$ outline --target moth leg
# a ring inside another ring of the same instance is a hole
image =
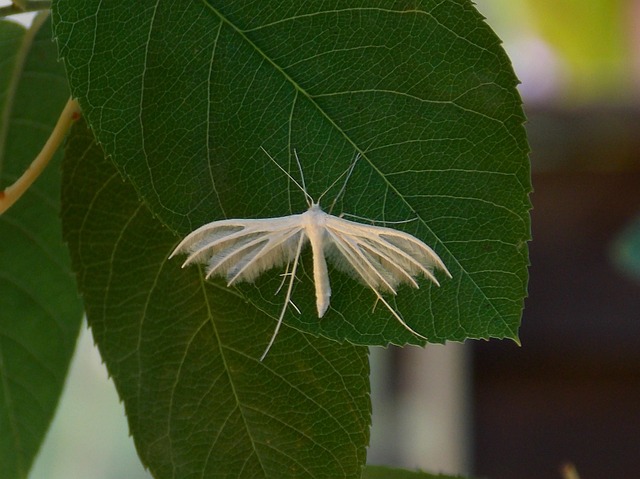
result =
[[[278,287],[274,293],[274,296],[278,294],[281,290],[284,285],[285,282],[287,277],[290,276],[289,267],[290,269],[290,262],[287,262],[286,268],[284,273],[281,274],[282,279]]]
[[[295,276],[304,240],[304,235],[300,235],[291,273],[291,277],[287,291],[283,307],[279,316],[275,330],[264,352],[260,358],[260,362],[263,361],[273,344],[281,326],[288,304],[290,303],[293,286],[295,280]]]
[[[406,329],[413,334],[422,339],[428,340],[428,338],[412,329],[402,318],[399,314],[382,296],[376,289],[374,291],[377,297],[376,302],[381,301],[388,309],[400,324]]]
[[[377,296],[376,298],[373,305],[372,310],[372,314],[375,313],[376,307],[378,303],[379,299]]]
[[[291,300],[289,300],[289,303],[296,312],[300,315],[302,314],[300,310],[295,303]]]

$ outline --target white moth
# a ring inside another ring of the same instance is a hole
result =
[[[285,275],[290,277],[283,308],[270,341],[260,360],[264,359],[276,337],[291,297],[302,248],[308,241],[311,245],[313,260],[313,274],[318,318],[322,318],[330,304],[331,289],[328,274],[326,258],[328,257],[336,267],[348,273],[370,288],[377,298],[406,329],[420,338],[427,339],[412,329],[383,297],[382,293],[396,294],[397,287],[404,283],[419,288],[415,278],[421,274],[439,286],[433,270],[440,269],[451,279],[451,275],[440,258],[429,246],[410,234],[390,228],[363,224],[345,219],[323,211],[319,204],[320,200],[346,173],[347,177],[331,208],[342,193],[358,159],[315,201],[307,192],[300,163],[295,153],[301,176],[302,186],[263,149],[269,157],[305,195],[308,205],[307,212],[280,217],[259,219],[230,219],[211,222],[195,230],[181,241],[169,257],[184,253],[189,255],[181,267],[196,263],[206,264],[206,278],[217,276],[226,277],[228,287],[240,282],[253,282],[261,273],[274,267],[287,265]]]

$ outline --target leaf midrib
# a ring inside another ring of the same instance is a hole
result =
[[[310,102],[325,119],[334,127],[362,158],[364,158],[372,169],[406,206],[444,249],[453,260],[460,270],[479,292],[508,330],[515,336],[516,334],[509,325],[507,319],[502,316],[491,300],[479,286],[469,273],[441,239],[428,225],[424,219],[397,189],[393,184],[389,182],[386,175],[370,161],[366,154],[351,139],[333,120],[305,89],[300,86],[292,77],[277,64],[260,48],[249,38],[246,36],[245,31],[239,28],[218,10],[204,0],[203,2],[222,22],[226,24],[252,47],[266,61],[282,74],[285,79]],[[455,104],[452,100],[447,103]]]

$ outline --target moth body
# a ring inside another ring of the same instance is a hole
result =
[[[328,309],[330,302],[331,291],[325,255],[326,235],[326,225],[328,214],[323,211],[317,203],[313,203],[309,209],[302,216],[302,224],[305,232],[311,244],[313,257],[313,270],[318,318],[322,318]]]

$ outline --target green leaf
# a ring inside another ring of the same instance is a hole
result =
[[[176,237],[157,220],[103,155],[89,131],[79,122],[72,132],[65,155],[63,186],[63,222],[94,337],[126,408],[129,423],[140,457],[156,478],[213,477],[338,477],[359,478],[365,458],[370,414],[367,349],[307,336],[285,326],[278,339],[282,347],[274,348],[264,362],[258,361],[272,330],[273,323],[232,290],[204,281],[196,268],[181,270],[167,259]]]
[[[63,386],[82,318],[82,307],[71,271],[68,253],[62,239],[59,212],[60,171],[58,157],[19,201],[0,217],[0,468],[2,479],[25,478],[51,421]],[[0,21],[0,179],[2,189],[19,177],[34,158],[46,141],[69,95],[62,64],[57,64],[55,46],[51,40],[50,23],[40,16],[28,31],[12,22]]]
[[[368,466],[364,469],[362,479],[466,479],[462,476],[455,476],[436,474],[431,474],[420,471],[411,471],[391,468],[380,466]]]
[[[53,27],[73,91],[104,150],[124,176],[130,179],[147,205],[179,238],[204,223],[225,218],[264,218],[302,212],[308,207],[302,194],[261,150],[262,146],[292,175],[299,178],[292,151],[297,149],[310,195],[317,199],[361,153],[360,159],[333,214],[349,213],[378,222],[406,221],[392,226],[421,238],[437,251],[453,275],[452,281],[440,274],[441,288],[421,280],[419,292],[403,286],[396,297],[387,298],[410,326],[434,342],[472,338],[516,338],[527,284],[530,176],[521,102],[516,89],[517,80],[497,38],[468,0],[395,2],[367,0],[328,3],[287,1],[241,2],[158,2],[131,7],[130,1],[56,1]],[[357,344],[425,343],[405,330],[365,286],[335,270],[329,270],[333,292],[329,311],[319,322],[315,310],[311,257],[307,250],[292,298],[302,314],[287,313],[285,323],[303,331]],[[282,308],[283,294],[276,296],[282,271],[271,270],[253,284],[240,285],[234,292],[275,319]],[[341,186],[340,182],[321,199],[328,209]],[[177,272],[180,258],[170,266]]]
[[[611,252],[613,260],[616,265],[619,269],[633,278],[640,281],[640,216],[635,218],[626,225],[622,232],[618,236],[612,245]]]

